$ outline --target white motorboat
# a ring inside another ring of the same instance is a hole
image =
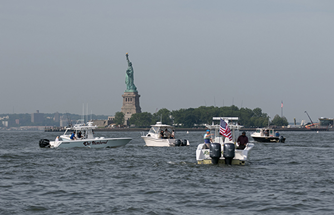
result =
[[[157,122],[155,125],[151,125],[151,127],[149,131],[145,136],[144,134],[140,137],[142,137],[146,144],[146,146],[166,147],[175,146],[186,146],[190,145],[188,140],[184,139],[183,140],[179,139],[176,139],[174,135],[173,137],[174,131],[174,127],[169,125],[163,124],[161,122]]]
[[[196,156],[197,164],[225,164],[240,165],[244,165],[248,159],[249,154],[250,150],[254,147],[254,143],[247,143],[246,147],[243,150],[235,148],[237,138],[236,135],[236,130],[238,130],[242,127],[235,122],[238,120],[238,117],[213,117],[213,120],[217,120],[220,122],[221,119],[225,121],[228,126],[231,130],[232,140],[223,136],[224,135],[219,134],[220,124],[216,124],[212,123],[212,125],[207,125],[207,129],[214,130],[215,133],[209,148],[203,143],[199,144],[196,151]]]
[[[251,136],[255,141],[260,142],[279,142],[284,143],[286,138],[279,134],[275,133],[274,129],[270,128],[257,128],[255,132],[251,134]]]
[[[98,137],[94,137],[94,133],[93,131],[97,126],[93,126],[93,122],[88,122],[87,125],[81,124],[77,124],[72,127],[66,129],[63,135],[60,136],[59,140],[51,141],[46,139],[42,139],[38,142],[41,148],[66,148],[81,147],[98,148],[109,147],[111,148],[123,146],[130,142],[133,139],[128,137],[122,138],[112,138]],[[75,139],[71,139],[71,131],[75,131]],[[81,137],[77,135],[81,132]]]

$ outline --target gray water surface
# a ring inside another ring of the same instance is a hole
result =
[[[197,165],[195,155],[197,145],[202,142],[203,132],[177,132],[178,137],[190,141],[191,146],[166,148],[146,147],[144,142],[140,137],[140,132],[95,132],[96,136],[115,137],[132,137],[132,141],[124,147],[100,149],[79,148],[69,149],[40,149],[38,143],[39,139],[44,138],[52,140],[61,133],[5,131],[0,131],[0,214],[194,214],[334,214],[334,163],[333,159],[334,149],[333,132],[280,132],[287,138],[285,143],[256,143],[250,154],[249,162],[244,166],[229,166]]]

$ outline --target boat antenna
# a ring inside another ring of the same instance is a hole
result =
[[[85,123],[89,122],[88,121],[89,114],[88,116],[89,112],[88,111],[88,102],[86,105],[86,116],[87,118]]]
[[[162,124],[162,113],[161,115],[161,120],[160,120]]]
[[[71,127],[72,127],[72,123],[68,113],[66,113],[67,117],[68,126]]]
[[[83,102],[82,107],[82,117],[81,118],[83,124],[84,122],[84,114],[85,112],[84,111],[85,107]]]

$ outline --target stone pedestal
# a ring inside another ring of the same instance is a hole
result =
[[[138,92],[126,92],[122,95],[123,99],[123,105],[121,109],[121,112],[123,112],[125,116],[124,115],[125,123],[123,124],[128,125],[128,119],[131,118],[132,114],[139,113],[141,113],[141,109],[140,107],[139,100],[140,94],[139,96]]]

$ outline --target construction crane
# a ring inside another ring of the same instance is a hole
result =
[[[309,128],[312,126],[314,126],[314,124],[312,120],[306,110],[305,112],[310,120],[311,122],[311,124],[305,126],[305,128],[311,129]]]

